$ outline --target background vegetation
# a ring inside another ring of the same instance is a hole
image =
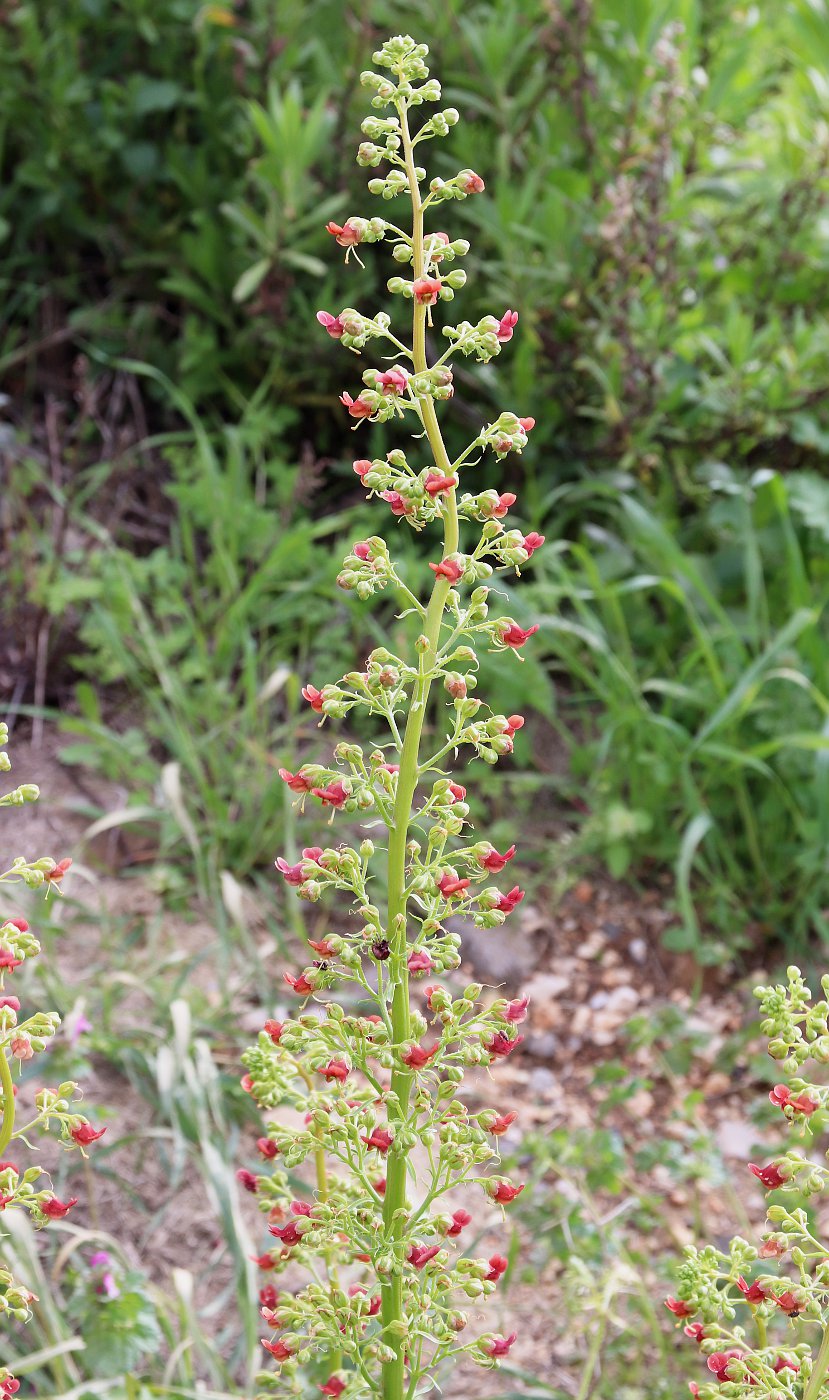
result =
[[[64,759],[122,787],[120,818],[168,907],[188,908],[192,884],[219,932],[219,966],[229,969],[244,933],[234,882],[252,884],[293,838],[291,811],[274,771],[286,753],[318,741],[297,691],[305,680],[331,677],[366,646],[365,616],[334,590],[342,543],[361,534],[365,517],[338,398],[343,366],[313,320],[316,308],[340,309],[343,281],[323,224],[372,205],[352,156],[363,105],[356,79],[377,37],[409,28],[437,52],[446,97],[466,115],[442,159],[483,172],[490,197],[450,210],[471,241],[475,274],[465,316],[521,309],[515,353],[460,376],[448,417],[450,439],[466,442],[481,399],[538,417],[530,449],[512,465],[521,517],[552,540],[513,608],[543,625],[538,655],[509,680],[509,707],[533,714],[526,769],[491,793],[493,840],[517,805],[538,815],[528,839],[540,885],[585,866],[646,883],[664,879],[676,914],[665,941],[709,963],[782,939],[790,946],[829,934],[829,568],[829,323],[829,12],[825,0],[486,0],[365,0],[227,0],[65,0],[62,4],[0,3],[0,236],[3,495],[0,677],[11,709],[59,727]],[[198,1113],[167,1089],[172,1138],[198,1151],[213,1093],[193,1073],[185,1034],[175,1084],[198,1087]],[[117,1039],[98,1046],[139,1084],[158,1083],[157,1051]],[[373,308],[386,298],[378,261],[349,273],[348,302]],[[355,439],[360,455],[385,451],[385,429]],[[262,900],[272,933],[280,923],[266,872]],[[119,992],[104,977],[104,1002],[115,1019]],[[176,995],[159,991],[160,1026]]]

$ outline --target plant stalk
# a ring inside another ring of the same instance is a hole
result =
[[[445,578],[435,578],[423,626],[427,646],[419,656],[419,671],[407,720],[401,752],[399,776],[388,849],[388,907],[387,938],[391,949],[390,970],[393,982],[392,1023],[394,1042],[398,1047],[410,1037],[410,1010],[407,959],[408,954],[405,864],[412,805],[418,781],[420,745],[449,585]],[[405,1227],[407,1160],[405,1150],[397,1144],[397,1136],[406,1121],[413,1075],[408,1069],[397,1068],[392,1073],[389,1119],[395,1130],[395,1141],[389,1151],[383,1215],[385,1237],[395,1254],[395,1270],[381,1288],[384,1339],[395,1352],[395,1359],[384,1364],[382,1376],[383,1400],[403,1400],[405,1363],[403,1285],[403,1261],[400,1246]],[[415,282],[424,275],[423,212],[405,103],[399,105],[404,156],[412,204],[413,230],[413,275]],[[418,407],[437,468],[449,476],[451,469],[432,398],[423,397]],[[428,369],[425,338],[427,308],[415,299],[413,313],[413,353],[415,374]],[[458,545],[459,529],[455,491],[447,493],[444,520],[444,555],[454,553]]]
[[[0,1051],[0,1098],[2,1102],[2,1124],[0,1128],[0,1157],[7,1148],[11,1140],[14,1128],[15,1114],[15,1102],[14,1089],[9,1062],[5,1050]]]

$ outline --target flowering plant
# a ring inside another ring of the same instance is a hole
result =
[[[257,1262],[267,1272],[302,1265],[311,1279],[295,1293],[262,1287],[262,1316],[274,1334],[262,1344],[281,1367],[259,1381],[282,1394],[302,1394],[301,1365],[315,1358],[325,1368],[324,1395],[397,1399],[431,1390],[436,1369],[462,1355],[493,1368],[516,1340],[489,1332],[465,1340],[468,1308],[492,1295],[509,1264],[503,1254],[471,1258],[462,1252],[473,1200],[507,1207],[524,1188],[488,1168],[516,1113],[470,1110],[459,1096],[465,1072],[503,1059],[519,1044],[527,999],[482,1001],[478,983],[455,995],[439,982],[417,983],[458,968],[460,936],[446,922],[463,913],[484,931],[502,924],[524,897],[517,884],[504,892],[495,882],[516,854],[470,838],[466,790],[446,769],[461,748],[492,765],[511,752],[524,718],[493,713],[476,695],[476,643],[515,655],[539,628],[489,614],[487,582],[496,570],[520,572],[544,539],[503,523],[516,495],[496,488],[460,493],[460,476],[490,449],[498,461],[525,448],[534,420],[505,411],[451,461],[435,409],[453,395],[452,358],[459,353],[487,363],[511,339],[518,317],[515,311],[443,328],[446,349],[430,363],[426,341],[437,305],[451,302],[466,274],[452,265],[469,251],[468,241],[423,227],[427,212],[481,192],[485,183],[472,169],[428,183],[415,148],[450,131],[459,119],[455,109],[440,110],[412,132],[411,112],[441,95],[425,64],[427,48],[402,35],[386,41],[361,79],[377,112],[363,122],[358,164],[386,169],[368,187],[387,202],[404,195],[411,201],[411,233],[380,217],[327,225],[348,258],[364,245],[386,241],[404,272],[389,279],[389,290],[411,304],[412,343],[398,339],[385,312],[370,316],[351,308],[317,314],[324,331],[357,354],[371,342],[392,346],[391,369],[366,368],[360,393],[340,396],[355,424],[410,418],[422,461],[413,465],[401,449],[353,464],[364,487],[417,532],[436,522],[444,533],[425,601],[426,572],[405,582],[381,535],[355,542],[338,580],[362,600],[390,586],[419,622],[413,656],[375,647],[360,670],[302,694],[323,723],[361,709],[385,725],[385,738],[368,754],[352,739],[335,745],[332,765],[309,763],[279,772],[300,802],[361,819],[367,832],[356,845],[308,846],[297,863],[275,862],[284,879],[306,901],[339,891],[350,901],[350,920],[311,944],[312,960],[284,981],[310,1007],[289,1021],[269,1020],[245,1058],[244,1086],[263,1109],[296,1109],[298,1119],[273,1118],[257,1144],[266,1167],[239,1176],[258,1199],[275,1243]],[[294,1172],[309,1158],[315,1163],[316,1186],[299,1199]],[[323,995],[346,982],[356,990],[338,1000]],[[461,543],[461,522],[478,536]],[[445,703],[429,710],[438,689]]]
[[[57,1128],[63,1147],[84,1149],[103,1135],[106,1129],[97,1129],[77,1110],[78,1086],[69,1080],[55,1089],[43,1088],[36,1093],[33,1110],[24,1124],[18,1123],[16,1111],[17,1088],[13,1080],[12,1063],[22,1064],[45,1050],[61,1024],[57,1013],[37,1011],[20,1020],[21,1000],[7,990],[6,981],[22,964],[40,954],[41,948],[24,918],[5,917],[0,912],[0,1215],[11,1208],[24,1208],[39,1228],[66,1216],[77,1200],[61,1201],[47,1185],[40,1184],[47,1174],[37,1164],[21,1167],[4,1156],[15,1142],[27,1147],[30,1134]],[[32,862],[21,856],[14,859],[10,868],[0,871],[0,885],[22,881],[30,889],[58,890],[71,861],[43,857]],[[4,1320],[26,1321],[35,1295],[0,1266],[0,1314]],[[0,807],[14,807],[38,800],[39,790],[34,784],[24,784],[0,796]],[[0,1366],[0,1399],[16,1394],[20,1383],[4,1368]],[[8,742],[8,726],[0,723],[0,749],[4,750]],[[12,768],[7,752],[0,752],[0,773]]]
[[[666,1306],[684,1325],[684,1332],[698,1344],[707,1374],[703,1383],[690,1382],[689,1389],[702,1400],[728,1397],[737,1400],[782,1400],[795,1396],[810,1400],[829,1394],[829,1244],[823,1239],[812,1201],[829,1188],[829,1170],[809,1154],[791,1148],[764,1165],[748,1163],[748,1170],[775,1199],[767,1209],[767,1228],[758,1247],[736,1236],[726,1252],[710,1246],[686,1248],[676,1296],[666,1299]],[[829,975],[822,978],[823,999],[815,1002],[798,968],[788,967],[787,984],[755,988],[763,1012],[762,1031],[769,1037],[768,1054],[781,1065],[786,1081],[774,1086],[768,1098],[809,1143],[829,1104],[829,1088],[801,1076],[806,1063],[829,1063]]]

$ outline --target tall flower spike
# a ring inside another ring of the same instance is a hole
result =
[[[381,536],[355,542],[337,582],[362,600],[388,585],[398,591],[413,622],[413,645],[406,655],[381,646],[335,684],[305,685],[302,695],[321,719],[335,721],[359,707],[383,729],[382,741],[369,753],[351,739],[335,745],[332,762],[278,770],[300,807],[322,804],[334,822],[366,820],[353,846],[305,847],[301,860],[276,856],[281,888],[314,902],[339,893],[348,912],[309,944],[314,960],[283,976],[296,995],[321,1002],[317,1014],[266,1024],[246,1056],[244,1086],[266,1110],[284,1105],[297,1110],[289,1123],[280,1115],[259,1140],[255,1196],[280,1247],[258,1256],[261,1268],[314,1264],[310,1283],[264,1307],[263,1320],[280,1335],[263,1340],[266,1352],[289,1371],[309,1361],[321,1362],[322,1394],[402,1400],[461,1354],[490,1369],[509,1353],[517,1337],[488,1334],[461,1343],[465,1299],[490,1295],[508,1266],[504,1254],[464,1261],[460,1236],[488,1199],[501,1215],[525,1188],[486,1171],[498,1162],[498,1141],[515,1123],[515,1112],[472,1114],[462,1104],[464,1066],[495,1065],[521,1045],[527,998],[483,1004],[477,983],[457,997],[442,983],[421,990],[416,979],[449,975],[460,966],[459,936],[445,927],[449,916],[463,911],[482,932],[503,922],[525,896],[517,884],[504,894],[491,884],[516,854],[471,837],[466,787],[445,774],[452,754],[493,764],[511,754],[524,717],[496,714],[477,696],[477,646],[501,652],[506,666],[539,629],[510,618],[490,619],[488,581],[497,570],[516,574],[544,544],[541,534],[502,524],[517,497],[503,480],[467,493],[467,478],[489,448],[496,463],[525,448],[534,420],[506,410],[452,460],[441,432],[437,410],[452,396],[455,354],[487,362],[513,338],[519,314],[512,310],[442,329],[446,347],[434,362],[427,355],[426,330],[464,286],[467,241],[427,226],[435,206],[482,193],[485,183],[474,170],[429,180],[418,160],[426,142],[449,133],[459,116],[451,107],[412,124],[420,106],[440,101],[440,85],[428,75],[426,46],[400,35],[385,42],[362,77],[373,110],[363,123],[358,164],[386,172],[369,179],[369,191],[386,201],[409,198],[412,232],[378,218],[352,217],[327,229],[345,250],[390,240],[398,272],[387,283],[410,319],[411,339],[384,314],[318,312],[321,334],[357,355],[379,339],[381,366],[364,369],[360,394],[341,393],[341,402],[365,433],[369,422],[409,421],[412,461],[401,448],[352,464],[367,493],[390,507],[396,528],[429,529],[429,547],[404,577]],[[292,1200],[294,1184],[306,1161],[316,1170],[314,1205]],[[466,1188],[471,1208],[440,1203],[446,1191]],[[343,1291],[337,1266],[363,1275]],[[338,1003],[335,988],[346,981],[357,993]],[[386,861],[385,879],[370,883],[379,861]],[[375,902],[380,887],[387,889],[385,908]],[[409,1195],[412,1172],[424,1177]],[[378,825],[388,838],[374,847]]]

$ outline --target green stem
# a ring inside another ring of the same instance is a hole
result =
[[[0,1157],[7,1148],[11,1140],[14,1128],[15,1114],[15,1102],[14,1089],[9,1062],[5,1050],[0,1050],[0,1089],[2,1093],[2,1127],[0,1127]]]
[[[824,1332],[818,1353],[814,1361],[811,1375],[803,1395],[803,1400],[817,1400],[824,1380],[829,1369],[829,1325]]]
[[[392,1023],[395,1045],[403,1044],[410,1036],[410,1010],[407,961],[408,945],[407,934],[406,853],[414,796],[418,782],[420,745],[449,584],[445,578],[435,578],[423,625],[424,648],[420,654],[419,672],[404,733],[396,798],[389,835],[388,858],[388,911],[387,938],[391,948],[389,968],[393,984]],[[404,1326],[402,1237],[405,1231],[407,1156],[396,1140],[389,1152],[383,1216],[385,1240],[394,1248],[395,1272],[381,1285],[383,1336],[396,1355],[383,1366],[382,1393],[384,1400],[403,1400],[405,1389],[404,1366],[405,1346],[400,1333]],[[413,216],[413,280],[424,276],[423,213],[405,102],[398,106]],[[397,1134],[406,1121],[413,1076],[410,1070],[398,1066],[392,1073],[389,1119]],[[437,469],[450,476],[450,464],[431,397],[419,399],[419,409]],[[426,307],[415,300],[413,314],[413,357],[416,374],[428,369],[426,353]],[[455,491],[447,493],[444,521],[444,556],[457,551],[459,530]]]

